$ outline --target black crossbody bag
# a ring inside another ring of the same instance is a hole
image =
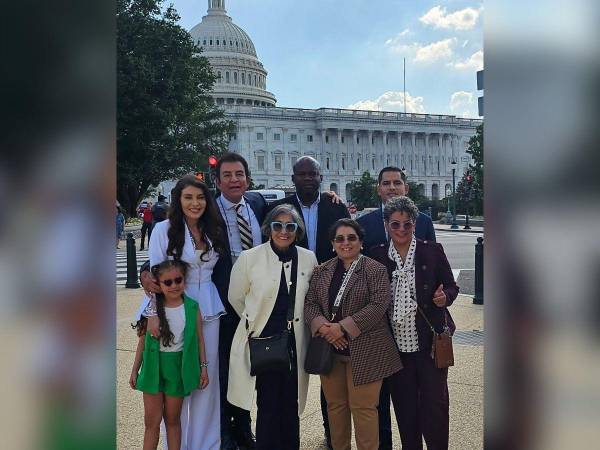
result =
[[[291,277],[291,284],[289,292],[290,297],[287,314],[287,328],[279,333],[266,337],[252,337],[252,332],[248,337],[251,367],[250,376],[256,376],[268,371],[290,371],[293,363],[290,359],[289,342],[293,321],[296,290],[298,262],[297,254],[292,258]],[[246,319],[246,328],[248,331],[248,322]]]
[[[317,375],[325,375],[329,374],[333,367],[334,361],[334,355],[333,346],[324,338],[319,336],[315,336],[310,339],[306,355],[304,368],[307,373]],[[334,320],[341,305],[341,299],[345,290],[346,285],[352,275],[356,266],[362,255],[352,265],[348,271],[337,296],[331,311],[332,314],[331,321]]]

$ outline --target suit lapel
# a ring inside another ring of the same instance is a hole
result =
[[[417,241],[415,252],[415,282],[417,302],[419,304],[424,304],[421,292],[425,282],[424,278],[425,272],[423,269],[424,265],[423,258],[423,252],[422,254],[423,246]]]
[[[329,305],[329,287],[332,281],[333,275],[337,266],[337,258],[323,266],[326,269],[324,275],[322,288],[326,294],[323,298],[324,302],[323,306],[323,310],[327,312],[328,316],[327,319],[329,320],[331,317],[331,309]]]
[[[292,204],[297,211],[299,215],[303,220],[304,222],[304,217],[302,211],[302,209],[300,205],[296,194],[294,194],[289,203]],[[308,238],[307,233],[306,231],[302,239],[300,240],[299,245],[304,248],[308,250]],[[305,227],[306,229],[307,225],[305,222]]]
[[[387,242],[388,240],[387,238],[383,220],[383,214],[382,207],[381,205],[378,209],[377,216],[377,228],[378,238],[379,236],[378,242]]]

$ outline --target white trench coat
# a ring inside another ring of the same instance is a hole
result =
[[[255,393],[255,385],[256,377],[250,376],[250,358],[248,336],[252,331],[254,336],[259,336],[267,323],[275,304],[280,284],[282,264],[268,242],[242,252],[232,269],[228,296],[231,304],[241,319],[234,336],[230,355],[229,378],[227,398],[230,403],[247,410],[251,409]],[[299,416],[303,411],[305,406],[310,376],[304,370],[304,362],[310,336],[310,332],[304,323],[304,300],[308,290],[313,270],[318,263],[314,253],[298,246],[298,270],[293,325],[295,334],[298,374],[298,392]],[[285,263],[284,269],[288,284],[291,276],[291,263]],[[250,329],[246,330],[246,318]]]

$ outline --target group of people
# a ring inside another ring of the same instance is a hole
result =
[[[146,294],[140,308],[136,328],[140,339],[129,385],[144,392],[145,422],[144,449],[156,448],[162,421],[169,449],[300,449],[300,418],[305,406],[309,381],[304,365],[310,338],[321,337],[333,347],[333,365],[329,372],[321,375],[321,406],[327,446],[336,450],[350,450],[352,420],[358,449],[392,449],[390,406],[391,397],[404,449],[422,449],[423,437],[429,449],[448,449],[448,411],[447,368],[437,369],[431,356],[433,330],[439,333],[454,326],[447,309],[459,293],[442,247],[436,242],[432,223],[406,195],[409,187],[404,173],[396,167],[386,167],[379,173],[377,190],[383,204],[377,210],[356,220],[350,219],[346,207],[334,193],[320,192],[321,178],[319,162],[308,156],[297,159],[292,172],[296,193],[268,205],[259,193],[246,192],[251,178],[246,160],[235,152],[223,155],[216,166],[216,184],[221,194],[214,199],[207,186],[193,175],[185,175],[172,190],[168,219],[154,227],[149,246],[149,261],[142,266],[140,277]],[[286,331],[289,366],[253,373],[250,339],[268,339]],[[255,397],[257,407],[256,438],[251,431],[250,411]]]
[[[142,220],[140,250],[141,251],[145,249],[146,233],[147,235],[148,246],[150,241],[152,230],[155,224],[160,222],[166,220],[169,206],[166,202],[166,197],[159,194],[157,203],[153,205],[151,201],[148,201],[143,207],[139,208],[138,213],[139,216]],[[116,248],[119,249],[119,243],[123,236],[126,220],[121,208],[117,204],[116,223]]]

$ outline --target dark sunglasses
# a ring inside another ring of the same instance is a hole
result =
[[[349,242],[355,242],[358,240],[358,236],[355,234],[351,234],[346,236],[342,235],[339,235],[335,236],[334,241],[334,242],[338,243],[342,243],[347,240]]]
[[[393,220],[395,221],[390,221],[388,224],[391,229],[396,230],[402,229],[406,231],[410,230],[413,226],[413,222],[409,221],[403,222],[397,221]]]
[[[298,227],[298,224],[293,222],[284,223],[277,221],[273,221],[275,222],[271,222],[270,226],[271,230],[277,232],[281,232],[285,229],[286,232],[291,233],[297,232],[296,231]]]
[[[160,282],[168,287],[170,287],[173,283],[174,281],[175,285],[177,285],[181,284],[183,281],[183,277],[180,276],[173,279],[161,280]]]

